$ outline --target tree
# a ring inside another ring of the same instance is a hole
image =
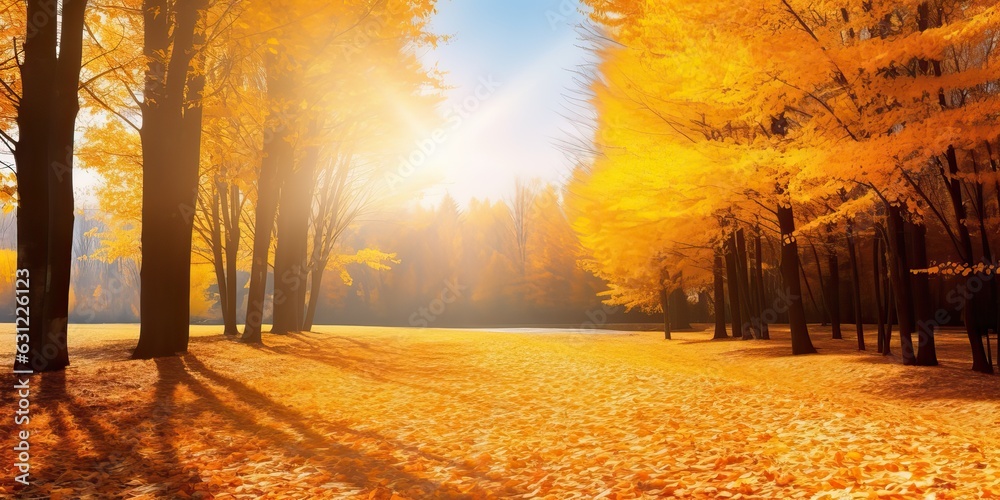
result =
[[[385,2],[344,2],[296,24],[296,30],[281,28],[269,42],[271,54],[264,56],[269,78],[273,78],[268,87],[271,108],[272,134],[265,134],[265,153],[258,185],[258,198],[246,328],[242,339],[248,342],[259,342],[266,280],[266,266],[272,227],[278,232],[274,261],[274,333],[298,331],[311,322],[306,293],[310,274],[319,286],[330,252],[308,252],[309,215],[313,213],[315,180],[321,164],[330,158],[331,150],[320,147],[323,140],[353,141],[371,133],[371,123],[398,124],[398,111],[386,113],[385,94],[398,98],[397,107],[435,86],[411,50],[411,44],[436,43],[437,37],[427,32],[426,23],[433,9],[434,1],[416,0],[390,5]],[[364,39],[351,38],[354,30],[364,30]],[[290,14],[287,8],[275,14],[279,19]],[[318,214],[337,216],[336,212],[322,211]],[[367,85],[372,81],[380,82],[380,88]],[[356,159],[348,155],[347,167]]]
[[[143,182],[142,195],[142,255],[140,308],[141,312],[140,338],[132,357],[141,359],[173,355],[187,350],[189,335],[192,231],[198,188],[202,110],[201,97],[205,80],[199,53],[204,43],[206,1],[171,3],[165,0],[143,0],[144,37],[143,54],[147,63],[143,93],[141,137]]]
[[[529,218],[531,209],[534,205],[537,194],[535,188],[519,178],[515,184],[513,196],[507,202],[510,212],[510,229],[515,245],[515,252],[514,260],[517,264],[521,277],[524,278],[528,256],[528,240],[531,230]]]
[[[26,3],[25,16],[17,23],[24,28],[23,49],[19,53],[15,37],[11,58],[19,68],[20,92],[4,81],[7,98],[13,100],[17,109],[17,140],[5,132],[4,139],[12,148],[17,168],[18,222],[18,269],[26,269],[29,282],[27,298],[27,327],[30,361],[17,360],[16,366],[37,371],[61,370],[68,365],[67,335],[74,212],[73,186],[72,179],[75,125],[79,106],[78,97],[83,49],[83,30],[87,0],[64,0],[58,13],[55,2],[32,0]]]
[[[710,164],[716,178],[737,179],[712,199],[719,202],[713,215],[746,221],[756,217],[778,223],[782,244],[782,267],[796,352],[811,352],[800,295],[802,266],[795,243],[797,236],[826,228],[831,286],[821,286],[834,317],[839,306],[839,247],[845,245],[851,258],[856,327],[860,349],[864,349],[860,276],[856,247],[857,219],[873,221],[878,243],[873,250],[881,350],[888,354],[892,317],[898,318],[905,363],[935,363],[931,303],[922,274],[948,272],[972,277],[991,268],[992,244],[987,225],[986,190],[1000,186],[978,161],[997,137],[996,94],[989,68],[997,58],[992,31],[998,22],[992,2],[891,2],[879,4],[780,0],[752,6],[726,2],[636,2],[624,0],[592,0],[592,18],[602,26],[607,43],[597,49],[601,60],[592,99],[598,111],[597,155],[587,169],[602,169],[617,156],[622,172],[636,157],[657,156],[665,163],[679,157],[672,149],[699,151],[704,158],[689,176],[663,178],[673,186],[699,177]],[[976,370],[990,372],[982,344],[982,332],[998,320],[982,311],[1000,295],[990,289],[961,304]],[[742,287],[742,252],[738,241],[728,243],[734,315],[745,315],[757,298]],[[927,261],[927,222],[937,222],[954,247],[955,261],[944,267]],[[638,136],[622,142],[609,129],[629,130],[631,134],[654,134],[673,149],[647,145]],[[847,242],[831,240],[831,228],[846,225]],[[971,240],[978,230],[981,250],[977,252]],[[910,257],[906,237],[917,246]],[[916,352],[911,345],[913,332],[918,334]]]

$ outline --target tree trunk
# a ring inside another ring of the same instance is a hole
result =
[[[975,202],[982,253],[982,262],[992,265],[994,261],[989,238],[989,231],[986,226],[986,206],[983,181],[974,183]],[[980,292],[984,294],[981,301],[985,310],[989,310],[991,306],[998,303],[998,288],[996,279],[988,279],[988,289]],[[994,314],[993,317],[984,317],[982,328],[986,331],[991,328],[996,330],[1000,325],[996,320],[998,316]],[[972,160],[975,175],[979,177],[978,164],[974,150],[971,150]],[[998,355],[1000,355],[1000,341],[998,341]]]
[[[213,190],[210,211],[209,210],[212,254],[213,265],[216,276],[220,300],[220,308],[223,314],[224,324],[228,323],[229,302],[231,298],[228,294],[229,289],[227,277],[225,273],[225,266],[222,241],[222,222],[219,211],[226,212],[225,193],[228,188],[221,182],[213,182],[212,186]]]
[[[687,295],[682,288],[679,287],[669,294],[668,299],[671,311],[671,326],[672,330],[683,330],[692,328],[690,323],[691,315],[691,309],[687,299]]]
[[[949,146],[945,154],[949,170],[948,185],[949,197],[958,222],[957,227],[965,264],[970,267],[975,266],[975,259],[972,242],[968,227],[966,226],[967,214],[962,198],[961,179],[957,178],[958,166],[956,152],[953,146]],[[964,321],[973,357],[973,370],[984,373],[993,373],[993,368],[987,358],[982,338],[982,332],[977,324],[978,298],[980,294],[974,292],[972,298],[968,300],[963,309]]]
[[[755,267],[757,278],[757,288],[756,292],[758,297],[760,321],[761,338],[766,340],[769,339],[769,328],[768,323],[764,317],[765,310],[767,310],[767,302],[763,282],[764,278],[763,269],[763,258],[761,240],[761,233],[759,223],[755,229],[754,248],[755,246]]]
[[[225,263],[226,287],[225,294],[227,298],[225,302],[223,314],[224,322],[224,334],[228,336],[235,336],[239,334],[236,321],[236,317],[239,301],[239,297],[237,283],[238,279],[237,262],[240,237],[240,215],[239,188],[234,184],[228,186],[221,182],[219,187],[223,226],[225,230]]]
[[[747,263],[749,274],[749,294],[751,298],[752,307],[751,305],[753,319],[752,324],[754,328],[754,337],[758,339],[763,339],[764,335],[763,331],[765,326],[763,298],[759,292],[761,289],[761,276],[759,272],[760,250],[759,246],[754,248],[754,258],[750,260],[749,253]]]
[[[735,237],[731,235],[726,244],[725,256],[726,264],[726,276],[729,294],[729,305],[732,328],[732,338],[742,338],[742,331],[743,319],[741,316],[741,300],[738,283],[738,274],[736,260]]]
[[[918,338],[918,347],[916,357],[916,364],[923,366],[934,366],[938,364],[934,339],[935,319],[929,289],[929,276],[925,273],[920,273],[911,276],[914,299],[915,315]],[[928,268],[928,261],[926,253],[926,226],[920,224],[913,227],[913,239],[912,244],[914,256],[914,268],[924,270]]]
[[[277,221],[277,244],[275,252],[274,273],[274,317],[272,333],[285,333],[301,331],[303,326],[305,290],[307,285],[308,271],[307,249],[309,220],[313,191],[315,170],[319,157],[319,148],[314,146],[306,149],[302,157],[299,167],[292,172],[281,191]]]
[[[781,238],[781,272],[788,302],[789,317],[792,345],[792,351],[795,355],[812,353],[816,352],[809,336],[802,299],[802,293],[799,272],[800,264],[797,243],[794,235],[795,229],[794,214],[792,208],[779,203],[777,213]]]
[[[894,289],[891,285],[889,275],[888,277],[889,261],[883,258],[883,280],[882,289],[886,290],[885,301],[883,306],[886,312],[886,317],[887,321],[885,327],[885,350],[882,355],[891,355],[891,339],[894,327],[897,321],[897,310],[894,306],[895,302]],[[886,251],[884,246],[883,251]]]
[[[832,330],[832,339],[842,339],[841,322],[840,293],[840,280],[839,259],[835,249],[831,248],[829,252],[828,259],[829,276],[828,283],[828,291],[824,294],[827,300]]]
[[[664,339],[667,340],[671,340],[671,330],[669,308],[669,295],[667,292],[665,287],[661,287],[660,296],[661,307],[663,315]]]
[[[881,354],[887,354],[886,337],[886,310],[884,306],[884,296],[886,293],[883,283],[884,268],[882,264],[883,261],[882,238],[877,230],[872,245],[873,252],[872,259],[873,263],[875,300],[877,313],[877,351]]]
[[[22,90],[17,117],[18,139],[14,157],[17,168],[17,278],[23,279],[18,288],[27,290],[27,304],[18,309],[18,318],[25,318],[16,322],[19,335],[27,334],[27,356],[15,356],[15,369],[44,371],[50,365],[42,353],[47,343],[44,335],[45,303],[49,261],[48,223],[50,215],[49,164],[49,139],[50,123],[54,108],[52,85],[57,73],[57,22],[44,22],[32,27],[36,30],[33,36],[27,36],[23,48],[23,62],[20,68]],[[27,19],[45,19],[54,21],[56,13],[51,3],[44,0],[28,0],[27,5]]]
[[[63,2],[58,60],[55,81],[53,85],[53,119],[49,149],[49,249],[48,255],[50,278],[45,300],[44,343],[42,355],[48,360],[43,370],[60,370],[69,364],[67,345],[67,335],[74,224],[73,157],[76,119],[79,109],[78,91],[82,59],[82,42],[85,12],[87,0],[67,0]]]
[[[989,140],[984,141],[989,158],[991,169],[994,175],[994,193],[998,210],[1000,210],[1000,176],[997,175],[1000,170],[991,145]],[[993,319],[996,326],[997,332],[1000,332],[1000,285],[993,278],[991,287],[992,286],[995,292],[995,301],[992,306],[996,312]],[[1000,360],[1000,338],[998,338],[997,347],[997,359]],[[998,265],[996,261],[989,262],[994,266]],[[994,277],[997,273],[997,269],[994,269]]]
[[[174,5],[173,24],[168,3],[164,0],[147,0],[143,2],[144,25],[144,53],[148,62],[142,110],[143,121],[140,135],[143,151],[142,229],[141,234],[142,255],[140,303],[141,320],[139,341],[132,358],[142,359],[173,355],[187,350],[189,335],[191,242],[198,183],[201,127],[201,93],[204,87],[204,75],[192,70],[191,63],[200,42],[201,34],[196,34],[203,2],[180,2]]]
[[[743,229],[738,229],[735,235],[737,256],[736,260],[737,266],[739,288],[742,306],[741,317],[744,318],[744,327],[742,330],[742,339],[747,340],[754,338],[754,332],[759,324],[760,318],[756,316],[754,294],[751,295],[748,276],[749,259],[746,250],[745,238]]]
[[[288,76],[281,73],[274,57],[268,57],[267,68],[268,98],[271,103],[267,126],[265,130],[264,157],[261,163],[257,185],[258,193],[255,214],[255,229],[245,325],[241,341],[248,343],[262,343],[261,331],[267,279],[271,237],[274,228],[278,202],[284,176],[283,172],[290,167],[294,159],[294,151],[290,140],[292,133],[290,121],[282,108],[286,96],[290,94],[291,83]]]
[[[722,250],[716,249],[714,253],[713,262],[713,290],[715,329],[713,339],[720,339],[727,338],[725,315],[725,290]]]
[[[911,291],[910,274],[910,267],[907,260],[904,224],[902,213],[903,208],[897,205],[888,205],[888,229],[890,257],[889,273],[891,285],[895,299],[895,305],[899,328],[903,365],[910,365],[917,364],[912,342],[912,334],[915,330],[914,323],[914,305]]]
[[[803,264],[801,260],[799,262],[799,270],[802,276],[802,281],[804,284],[808,295],[816,313],[820,315],[823,325],[827,324],[825,317],[825,309],[820,306],[819,302],[817,302],[812,291],[811,285]]]
[[[827,295],[830,290],[824,278],[822,270],[822,263],[814,243],[810,241],[809,245],[814,257],[816,264],[820,287],[821,301],[822,306],[820,311],[821,317],[821,325],[824,326],[830,324],[830,299]],[[808,286],[808,278],[804,276],[804,279]],[[802,274],[806,275],[804,269]]]
[[[314,325],[315,316],[322,287],[322,279],[324,272],[324,268],[318,267],[313,269],[311,276],[307,310],[303,325],[304,331],[310,331]]]
[[[852,280],[852,300],[855,316],[855,322],[858,346],[858,349],[862,351],[866,350],[863,325],[860,273],[854,234],[853,221],[848,221],[847,230],[847,240]]]

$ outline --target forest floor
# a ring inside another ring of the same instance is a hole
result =
[[[612,335],[495,333],[453,330],[347,327],[318,327],[315,333],[265,337],[266,348],[238,344],[218,335],[219,327],[196,326],[188,355],[140,362],[127,360],[138,326],[83,325],[70,327],[72,366],[63,373],[36,375],[31,380],[31,487],[15,491],[23,498],[492,498],[496,497],[607,498],[976,498],[1000,496],[1000,377],[972,373],[964,336],[939,335],[941,367],[903,367],[897,358],[857,352],[855,339],[829,340],[829,329],[812,328],[819,355],[791,357],[787,332],[776,328],[771,341],[709,341],[710,332],[681,332],[668,342],[655,332],[630,332]],[[13,435],[11,415],[2,417],[0,498],[13,492]],[[12,358],[13,334],[9,325],[0,335],[0,358]],[[0,408],[12,413],[16,400],[9,381],[0,395]]]

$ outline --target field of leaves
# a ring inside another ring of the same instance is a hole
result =
[[[855,352],[853,339],[833,341],[815,329],[820,356],[788,357],[787,333],[777,332],[773,341],[708,341],[706,332],[678,333],[670,343],[651,331],[610,335],[493,333],[469,331],[342,327],[320,327],[316,333],[266,337],[263,349],[233,343],[216,334],[216,327],[196,327],[189,355],[143,362],[126,360],[138,327],[92,325],[71,328],[72,368],[32,378],[32,486],[16,492],[24,498],[547,498],[980,498],[1000,495],[1000,379],[968,372],[961,336],[940,336],[942,367],[904,368],[895,359]],[[13,464],[10,419],[4,416],[0,430],[6,441],[0,452],[1,463]],[[0,356],[11,357],[12,332],[3,332]],[[12,492],[11,472],[0,485],[0,497]],[[12,408],[13,393],[2,391],[2,408]]]

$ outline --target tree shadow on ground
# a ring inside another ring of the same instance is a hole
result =
[[[987,375],[972,371],[967,337],[963,334],[940,334],[935,337],[939,362],[938,366],[902,366],[898,332],[893,332],[890,355],[877,353],[874,332],[866,332],[870,337],[865,351],[858,351],[856,335],[845,333],[843,340],[813,335],[813,342],[822,357],[836,357],[840,372],[830,377],[852,377],[849,381],[840,381],[879,398],[913,402],[943,400],[1000,401],[1000,385],[995,375]],[[755,361],[809,359],[792,354],[786,331],[779,338],[763,343],[749,343],[746,347],[718,353],[719,358],[751,363]],[[783,365],[788,371],[816,369],[811,361]],[[876,372],[863,367],[883,365],[886,369]],[[695,343],[714,342],[699,339],[690,342]]]
[[[900,365],[900,370],[888,371],[876,380],[866,378],[858,380],[858,388],[881,398],[912,401],[927,401],[955,399],[975,401],[1000,401],[1000,386],[995,375],[982,374],[971,370],[971,362],[967,364],[946,361],[936,366],[902,366],[898,356],[881,356],[876,354],[868,356],[859,356],[849,361],[861,364],[893,364]]]
[[[343,335],[320,333],[321,337],[310,337],[300,332],[282,335],[291,342],[283,344],[280,350],[258,346],[253,347],[287,357],[287,363],[301,363],[305,361],[318,363],[334,370],[359,376],[380,384],[410,388],[416,391],[438,395],[443,400],[454,400],[459,404],[474,403],[475,396],[457,393],[450,389],[457,382],[469,381],[469,366],[457,361],[471,355],[469,351],[458,347],[455,352],[443,352],[439,354],[417,354],[404,347],[379,346]],[[361,347],[369,356],[364,358],[353,346]],[[351,345],[351,347],[340,347],[338,343]]]
[[[677,343],[682,345],[695,344],[693,345],[702,344],[715,343],[731,341],[743,341],[744,339],[737,337],[730,337],[726,336],[728,337],[717,339],[712,338],[702,339],[692,339],[676,340]],[[758,338],[753,340],[759,340]]]
[[[798,358],[814,354],[800,355],[793,354],[791,346],[788,342],[784,342],[771,340],[759,340],[757,341],[747,341],[750,348],[725,352],[722,356],[728,356],[742,358]],[[824,347],[818,346],[814,346],[818,354],[829,354],[828,350]]]
[[[468,464],[422,450],[420,445],[401,442],[375,432],[355,429],[344,423],[312,417],[280,403],[241,382],[212,370],[191,353],[180,357],[155,359],[156,375],[152,389],[134,408],[116,412],[114,400],[72,384],[72,373],[62,372],[38,374],[31,381],[40,384],[38,393],[32,392],[32,412],[49,416],[47,443],[36,452],[44,468],[32,468],[32,485],[18,492],[23,496],[47,498],[54,487],[73,489],[71,496],[111,498],[143,494],[169,498],[187,497],[193,493],[196,485],[217,472],[205,460],[223,461],[228,466],[246,465],[257,468],[253,460],[244,458],[244,463],[232,463],[235,452],[244,451],[244,439],[253,439],[268,456],[263,467],[303,462],[352,489],[367,493],[386,490],[386,485],[412,498],[468,498],[485,492],[478,486],[466,492],[402,469],[406,462],[400,456],[414,457],[431,465],[428,470],[439,467],[478,481],[488,481],[482,473]],[[522,495],[526,492],[512,489],[492,492],[503,495]],[[277,485],[254,487],[251,481],[243,484],[261,493]],[[194,441],[204,452],[192,453],[187,449]],[[380,451],[377,456],[363,450],[369,445]],[[277,468],[294,478],[297,474],[282,466]],[[205,433],[207,417],[216,427]],[[365,444],[359,451],[354,445],[360,440]],[[191,339],[194,344],[213,340]],[[74,390],[67,390],[67,375]],[[226,444],[218,436],[229,436]]]
[[[464,498],[470,496],[455,489],[403,471],[399,466],[384,459],[370,456],[336,441],[337,437],[365,438],[384,446],[388,445],[396,451],[418,456],[423,459],[459,472],[466,476],[486,479],[482,474],[446,457],[424,451],[417,445],[404,443],[372,431],[356,430],[344,423],[312,418],[289,407],[277,403],[260,391],[210,369],[193,355],[189,354],[182,358],[187,370],[181,367],[176,370],[197,396],[206,399],[215,412],[219,412],[238,429],[252,429],[261,425],[244,412],[231,407],[216,396],[212,388],[226,391],[232,394],[242,403],[254,409],[254,413],[280,423],[288,429],[272,428],[281,438],[275,447],[286,454],[318,459],[318,463],[325,463],[329,472],[345,476],[350,483],[360,488],[371,488],[380,484],[393,484],[395,489],[420,497],[433,496],[439,498]],[[192,373],[211,382],[213,387],[194,378]],[[520,491],[509,491],[504,494],[524,494]]]
[[[85,400],[67,391],[67,371],[37,374],[33,380],[40,386],[32,402],[34,413],[49,416],[48,432],[55,441],[52,445],[36,447],[39,461],[45,466],[33,469],[33,484],[20,492],[28,497],[38,493],[47,498],[53,485],[72,489],[75,496],[119,497],[134,486],[146,486],[138,494],[185,490],[190,493],[190,485],[201,481],[196,471],[184,466],[171,441],[164,439],[158,440],[154,449],[140,453],[135,444],[141,433],[169,436],[176,432],[169,413],[161,410],[172,406],[172,389],[166,380],[157,383],[151,405],[131,414],[127,421],[118,423],[108,419],[110,406]]]

